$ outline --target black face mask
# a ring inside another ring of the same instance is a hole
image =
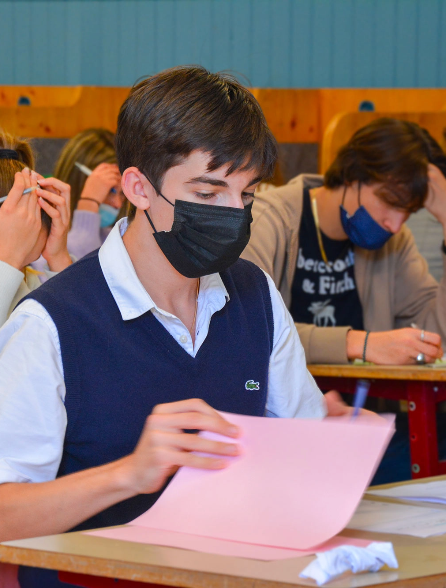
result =
[[[157,193],[174,207],[174,221],[170,232],[165,231],[157,232],[147,211],[144,211],[154,231],[154,237],[161,250],[174,268],[187,278],[196,278],[223,271],[236,262],[248,243],[250,236],[250,225],[252,221],[252,202],[243,209],[195,203],[181,200],[176,200],[174,205],[160,193]]]

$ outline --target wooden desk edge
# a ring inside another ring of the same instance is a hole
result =
[[[177,568],[134,563],[82,555],[63,554],[56,552],[25,548],[14,547],[0,544],[0,562],[18,565],[24,565],[54,570],[135,581],[187,588],[252,588],[267,584],[269,588],[289,588],[290,583],[277,582],[255,578],[219,574],[214,572],[198,571]]]
[[[0,544],[0,562],[19,565],[23,564],[53,570],[83,574],[99,577],[116,578],[129,581],[152,583],[183,588],[288,588],[292,586],[296,588],[307,588],[316,584],[308,580],[301,583],[290,583],[252,577],[245,577],[201,571],[193,571],[184,569],[150,565],[144,565],[127,562],[111,561],[105,559],[82,555],[71,555],[33,549],[11,547]],[[374,586],[388,586],[392,588],[407,588],[411,586],[418,588],[444,588],[446,574],[439,574],[409,578],[383,580],[381,573],[371,574],[370,579],[374,576],[376,583],[361,584],[366,588]],[[336,585],[348,586],[355,577],[349,574],[344,577],[340,577]],[[342,580],[347,581],[346,585]]]
[[[373,365],[369,366],[355,365],[350,364],[346,365],[324,364],[308,364],[308,369],[313,376],[318,377],[339,377],[356,378],[379,379],[409,380],[446,382],[446,368],[435,368],[423,366],[379,366]]]

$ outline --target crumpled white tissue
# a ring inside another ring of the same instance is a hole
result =
[[[300,574],[300,577],[307,579],[310,578],[316,581],[317,585],[320,586],[334,579],[345,572],[350,570],[354,573],[369,571],[375,572],[381,569],[385,564],[392,568],[398,568],[398,562],[394,552],[392,543],[388,542],[375,542],[366,547],[358,547],[345,545],[325,552],[316,554],[316,559],[309,564]]]

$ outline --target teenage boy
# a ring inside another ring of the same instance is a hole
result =
[[[413,122],[382,117],[358,130],[341,149],[324,176],[302,174],[284,186],[259,194],[253,209],[253,235],[242,256],[258,265],[272,276],[295,321],[309,363],[346,363],[355,359],[364,359],[377,364],[409,364],[433,362],[443,354],[442,340],[446,344],[446,277],[439,285],[429,273],[426,262],[418,251],[412,235],[404,223],[410,215],[424,206],[442,225],[446,236],[446,155],[431,135]],[[446,253],[444,242],[437,245]]]
[[[117,153],[124,193],[131,204],[129,216],[116,225],[103,246],[43,286],[18,307],[0,334],[0,495],[0,540],[127,523],[152,505],[171,474],[181,465],[212,469],[226,467],[224,456],[237,454],[237,444],[206,441],[184,431],[192,429],[214,431],[235,439],[240,433],[215,410],[255,415],[322,418],[327,412],[326,403],[308,371],[293,321],[271,279],[250,262],[237,260],[249,240],[253,194],[259,182],[273,173],[277,148],[259,106],[251,94],[231,77],[211,74],[199,66],[169,69],[136,85],[120,111],[117,135]],[[31,569],[20,570],[21,587],[58,586],[55,573]],[[200,458],[191,451],[203,451],[216,457]],[[334,400],[332,411],[344,411]]]

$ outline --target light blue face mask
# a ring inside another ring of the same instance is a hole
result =
[[[347,187],[345,187],[342,203],[340,207],[340,213],[342,225],[345,232],[352,243],[357,246],[365,249],[372,250],[380,249],[393,235],[393,233],[385,230],[376,222],[368,212],[360,203],[360,183],[358,189],[358,199],[359,207],[354,214],[350,216],[345,209],[343,205]]]
[[[101,204],[99,207],[99,212],[101,221],[99,226],[102,228],[108,227],[114,224],[119,213],[119,209],[113,207],[107,204]]]

